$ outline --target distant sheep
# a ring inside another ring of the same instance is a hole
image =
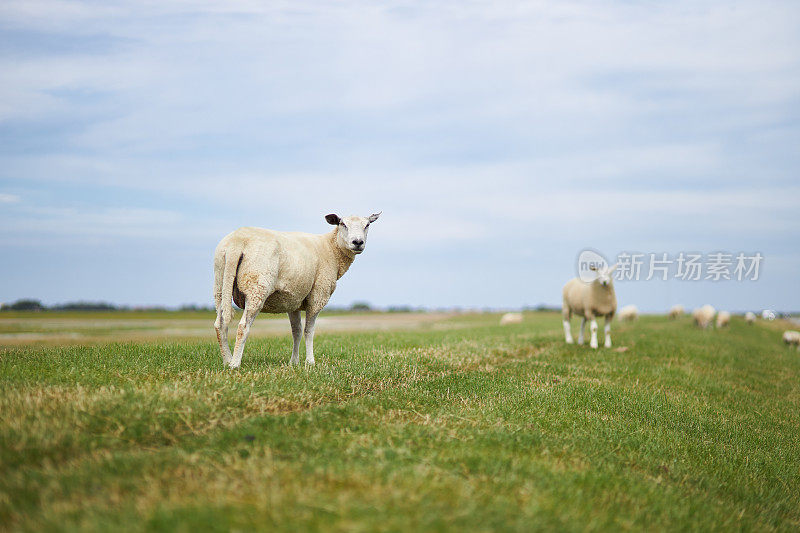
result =
[[[684,306],[679,304],[672,306],[667,316],[671,319],[676,319],[683,315],[685,311],[684,310]]]
[[[720,328],[728,326],[730,324],[731,314],[727,311],[720,311],[717,316],[716,323],[716,328]]]
[[[634,321],[638,318],[639,314],[638,308],[634,305],[631,304],[623,307],[619,310],[618,314],[619,320],[627,322]]]
[[[749,311],[745,313],[744,318],[744,319],[747,324],[751,324],[755,323],[756,319],[756,317],[755,313]]]
[[[715,308],[708,304],[694,310],[692,314],[695,324],[706,330],[713,322],[716,312]]]
[[[301,310],[305,311],[306,364],[314,364],[313,341],[316,318],[336,288],[336,283],[347,271],[357,255],[364,251],[369,225],[379,218],[379,213],[366,217],[353,216],[342,218],[335,214],[329,214],[324,219],[336,228],[329,233],[320,235],[296,232],[283,232],[251,227],[240,228],[224,237],[217,246],[214,256],[214,294],[217,317],[214,323],[224,363],[231,368],[239,368],[250,327],[259,312],[288,313],[293,337],[291,364],[299,364],[299,346],[301,334]],[[232,299],[244,311],[238,327],[234,351],[231,355],[227,337],[229,324],[232,318]]]
[[[791,345],[797,346],[800,350],[800,332],[796,331],[788,330],[783,333],[783,342],[788,345],[793,346]]]
[[[523,315],[520,313],[505,313],[500,319],[500,325],[515,324],[522,323],[523,319]]]
[[[611,275],[615,269],[617,264],[610,268],[604,267],[598,270],[592,267],[597,273],[596,279],[591,282],[585,282],[575,277],[565,285],[562,292],[562,311],[563,325],[567,344],[573,343],[570,327],[570,319],[573,313],[582,317],[578,340],[578,344],[583,344],[585,324],[589,319],[591,336],[590,343],[591,348],[598,348],[596,317],[601,316],[605,317],[604,330],[604,345],[607,349],[611,346],[610,325],[616,311],[617,302]]]

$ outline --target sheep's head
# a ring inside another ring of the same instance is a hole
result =
[[[366,243],[368,230],[370,224],[378,219],[380,212],[367,217],[351,216],[342,218],[335,214],[329,214],[325,216],[326,221],[332,225],[337,226],[337,243],[340,248],[346,249],[355,254],[359,254],[364,251]]]
[[[612,285],[612,275],[614,271],[617,267],[618,263],[610,267],[604,266],[599,267],[593,266],[595,265],[590,266],[590,270],[595,271],[597,276],[594,282],[599,284],[603,287],[607,287]]]

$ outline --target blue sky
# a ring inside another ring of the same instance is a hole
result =
[[[323,215],[384,213],[371,231],[367,249],[339,285],[332,304],[510,307],[560,302],[560,288],[574,273],[578,251],[589,246],[613,258],[620,252],[761,252],[765,257],[758,282],[618,282],[619,301],[658,311],[678,302],[691,307],[708,302],[725,309],[800,309],[800,149],[800,5],[793,1],[647,2],[544,1],[536,2],[95,2],[4,0],[0,12],[0,302],[29,296],[51,303],[94,299],[134,305],[208,304],[211,300],[211,252],[221,237],[242,224],[322,233],[328,231]]]

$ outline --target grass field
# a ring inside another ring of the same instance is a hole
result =
[[[800,353],[780,344],[780,323],[746,325],[737,317],[726,331],[698,331],[689,321],[647,317],[632,325],[615,325],[613,350],[564,345],[557,314],[529,313],[522,324],[498,327],[498,315],[442,315],[393,325],[375,323],[358,331],[317,328],[315,367],[288,367],[291,341],[287,335],[250,336],[241,370],[223,370],[208,318],[206,338],[114,343],[116,325],[83,340],[106,339],[90,346],[12,343],[0,348],[0,528],[8,530],[184,531],[275,530],[413,531],[418,530],[800,530]],[[0,321],[0,332],[23,333],[35,326]]]

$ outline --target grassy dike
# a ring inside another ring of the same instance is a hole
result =
[[[365,531],[462,530],[800,530],[800,353],[782,346],[775,324],[746,325],[737,317],[726,331],[699,331],[687,319],[671,322],[661,317],[645,317],[633,325],[614,325],[615,350],[564,345],[558,314],[530,313],[522,324],[499,328],[496,315],[460,315],[439,326],[414,330],[316,335],[317,366],[289,368],[290,338],[251,338],[240,370],[223,370],[211,330],[207,341],[0,348],[0,528],[7,530],[221,531],[254,529],[268,531],[330,530]]]

